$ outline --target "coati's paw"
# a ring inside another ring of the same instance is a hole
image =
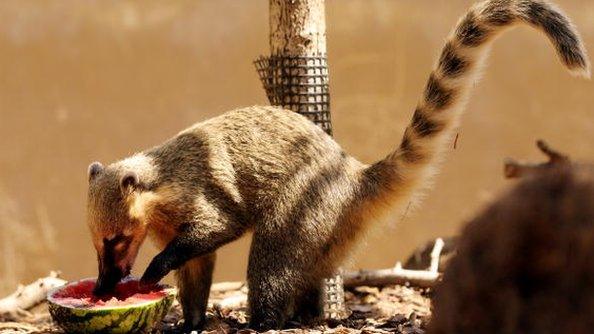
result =
[[[169,259],[161,254],[159,254],[153,258],[140,280],[141,284],[146,285],[152,285],[157,283],[171,271],[171,267]]]
[[[190,333],[193,330],[198,330],[203,329],[207,322],[206,314],[203,308],[202,310],[196,308],[192,309],[188,309],[184,307],[184,319],[183,326],[184,332]]]

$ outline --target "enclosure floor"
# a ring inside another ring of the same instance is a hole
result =
[[[296,322],[289,323],[288,329],[273,332],[280,333],[338,333],[342,334],[353,333],[423,333],[430,316],[430,291],[400,286],[388,286],[383,288],[361,287],[345,292],[347,306],[350,311],[350,316],[343,320],[334,320],[321,322],[317,324],[306,326]],[[211,295],[207,326],[202,333],[255,333],[246,328],[248,319],[246,312],[247,308],[245,304],[245,288],[223,292],[215,292]],[[15,322],[10,322],[5,319],[0,319],[0,333],[63,333],[60,329],[53,324],[47,310],[47,306],[43,304],[35,308],[32,315],[23,317]],[[176,326],[181,319],[180,305],[176,303],[168,315],[153,333],[180,333]],[[224,306],[226,301],[240,301],[228,303],[232,306]]]

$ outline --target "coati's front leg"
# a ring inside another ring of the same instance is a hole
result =
[[[295,301],[295,283],[290,277],[291,275],[284,274],[273,269],[254,270],[252,264],[252,257],[250,257],[250,264],[248,268],[248,287],[249,285],[248,300],[250,316],[249,328],[262,332],[273,329],[282,329],[290,315],[290,313]],[[265,263],[264,259],[258,259],[254,261]]]
[[[182,306],[185,323],[184,327],[189,330],[201,327],[205,324],[206,316],[205,316],[210,289],[212,282],[212,275],[216,257],[216,253],[212,253],[192,259],[179,268],[177,272],[177,278],[179,290],[179,298]]]
[[[141,283],[149,285],[157,283],[171,271],[179,268],[191,259],[212,253],[221,246],[238,238],[244,233],[246,227],[238,223],[216,221],[218,222],[198,223],[188,223],[183,225],[175,238],[167,244],[164,250],[154,257],[145,271],[141,279]]]
[[[180,283],[180,298],[187,327],[197,327],[203,320],[211,282],[211,277],[214,264],[214,251],[223,245],[238,238],[245,230],[245,226],[232,222],[210,221],[208,225],[196,223],[186,224],[176,237],[150,262],[141,279],[141,283],[149,285],[157,283],[172,270],[179,269],[178,276]]]

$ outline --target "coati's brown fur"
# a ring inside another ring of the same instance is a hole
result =
[[[435,334],[495,333],[499,334],[514,333],[592,333],[594,319],[594,167],[566,165],[531,176],[501,198],[466,226],[458,241],[458,254],[451,260],[441,283],[436,290],[433,316],[428,333]]]
[[[400,145],[384,159],[372,165],[366,165],[345,153],[335,141],[316,126],[298,114],[272,107],[253,107],[236,110],[197,124],[158,146],[106,167],[96,163],[90,167],[89,206],[89,221],[100,261],[100,275],[97,294],[109,290],[115,279],[127,273],[140,239],[148,232],[164,250],[153,259],[142,279],[149,284],[158,281],[171,270],[177,269],[186,325],[197,326],[204,320],[205,296],[209,286],[215,250],[253,229],[253,237],[248,268],[250,326],[257,329],[280,328],[290,316],[300,316],[303,310],[319,315],[319,299],[321,279],[332,274],[369,227],[406,203],[428,180],[458,121],[468,96],[486,56],[489,45],[500,32],[517,23],[526,23],[546,33],[564,65],[575,74],[589,76],[589,64],[583,44],[568,18],[547,2],[535,0],[492,0],[477,4],[462,18],[448,39]]]

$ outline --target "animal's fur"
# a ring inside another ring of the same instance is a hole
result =
[[[307,301],[318,300],[321,279],[333,273],[352,247],[373,223],[410,200],[411,196],[426,183],[458,120],[491,42],[503,29],[517,23],[527,23],[545,32],[552,41],[563,64],[574,72],[587,75],[590,68],[582,42],[567,18],[546,2],[522,0],[493,0],[477,4],[461,20],[449,38],[401,143],[395,151],[375,164],[365,165],[344,152],[331,137],[300,115],[273,107],[253,107],[236,110],[195,125],[162,144],[104,168],[94,168],[90,176],[89,223],[94,233],[100,259],[104,248],[102,241],[133,225],[139,236],[147,229],[164,249],[150,264],[143,277],[144,282],[156,282],[171,270],[181,268],[181,301],[200,300],[185,309],[186,322],[192,327],[203,321],[203,311],[205,286],[195,288],[195,275],[183,274],[193,270],[189,260],[208,254],[252,229],[254,233],[250,254],[248,274],[251,317],[250,326],[259,329],[278,328]],[[203,279],[203,285],[210,285],[210,279]],[[129,263],[122,263],[118,266],[124,269]]]
[[[434,300],[434,311],[428,334],[502,333],[591,333],[594,319],[594,288],[592,284],[594,273],[594,174],[593,166],[566,166],[545,170],[526,180],[502,197],[466,226],[458,241],[458,254],[450,261],[442,282],[437,288]]]

